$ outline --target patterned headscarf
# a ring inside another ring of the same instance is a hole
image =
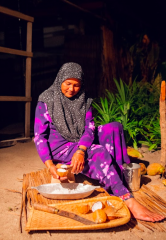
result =
[[[78,142],[83,133],[85,125],[85,116],[92,102],[92,99],[86,98],[85,94],[83,78],[83,72],[81,66],[76,63],[70,62],[64,64],[60,69],[54,82],[51,87],[44,91],[39,97],[38,101],[41,101],[47,104],[48,112],[57,131],[67,140],[71,142]],[[81,88],[79,92],[74,97],[70,98],[65,97],[61,90],[61,85],[65,80],[71,78],[75,78],[81,80]]]

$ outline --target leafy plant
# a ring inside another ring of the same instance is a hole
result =
[[[110,122],[117,121],[118,119],[118,109],[117,109],[114,101],[112,98],[112,101],[108,101],[107,97],[103,98],[100,97],[99,99],[99,103],[93,102],[93,107],[97,110],[97,114],[94,119],[95,122],[97,126],[102,125],[103,125]]]
[[[156,117],[154,117],[149,124],[144,126],[146,130],[146,135],[144,135],[144,136],[146,140],[147,141],[139,141],[139,143],[146,145],[149,147],[149,150],[157,149],[161,144],[161,134],[160,127],[159,118],[158,116],[155,120],[154,118]]]
[[[93,107],[96,109],[97,113],[95,117],[95,121],[96,125],[100,125],[115,121],[119,122],[123,125],[125,137],[127,145],[133,145],[137,149],[138,144],[143,143],[149,146],[149,150],[156,149],[160,144],[161,140],[159,120],[159,89],[154,85],[147,83],[143,85],[134,81],[132,85],[129,86],[121,80],[119,82],[115,79],[114,79],[117,89],[117,93],[112,93],[106,90],[106,97],[101,98],[97,101],[93,102]]]

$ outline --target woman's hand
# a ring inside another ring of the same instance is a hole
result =
[[[84,167],[84,161],[85,155],[82,151],[78,150],[74,153],[74,154],[72,158],[71,165],[72,167],[73,165],[72,172],[73,174],[77,174],[83,171]]]
[[[50,173],[53,177],[53,178],[58,179],[61,181],[65,180],[68,178],[66,177],[61,177],[57,174],[57,170],[56,165],[51,161],[53,160],[47,160],[45,163],[46,167],[48,168]]]
[[[61,181],[65,180],[68,178],[66,177],[60,177],[57,173],[57,169],[55,165],[53,163],[49,168],[49,170],[50,174],[54,177],[52,178],[59,179]]]

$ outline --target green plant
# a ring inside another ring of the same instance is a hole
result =
[[[144,84],[138,83],[135,80],[132,85],[129,86],[121,80],[119,82],[115,79],[114,79],[117,89],[117,93],[112,93],[106,90],[106,97],[102,98],[93,102],[93,106],[97,112],[95,116],[95,122],[97,126],[100,125],[115,121],[119,122],[123,125],[125,137],[127,145],[133,145],[137,149],[138,144],[143,143],[149,146],[150,150],[158,148],[160,146],[161,138],[160,134],[159,115],[159,104],[158,106],[159,98],[159,90],[156,86],[148,83]]]
[[[139,141],[139,143],[146,145],[149,147],[149,150],[154,150],[158,148],[161,144],[161,135],[160,126],[159,117],[154,116],[154,118],[152,118],[151,122],[148,124],[144,126],[146,133],[146,135],[144,135],[146,141]]]
[[[106,98],[102,98],[100,97],[98,102],[100,103],[94,102],[93,101],[92,106],[97,110],[97,114],[94,119],[96,126],[103,125],[110,122],[117,121],[118,119],[118,109],[116,107],[114,100],[110,101],[105,97]]]

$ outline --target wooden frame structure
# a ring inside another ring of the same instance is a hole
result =
[[[26,140],[30,139],[30,118],[31,100],[32,102],[31,93],[31,58],[33,57],[32,48],[32,23],[34,22],[34,18],[16,11],[11,10],[7,8],[0,6],[0,13],[4,14],[20,19],[27,21],[27,34],[26,41],[27,39],[26,46],[26,51],[18,50],[9,48],[1,47],[0,48],[0,52],[5,53],[17,55],[26,57],[26,65],[25,84],[25,96],[0,96],[0,101],[20,101],[25,102],[25,137],[20,139],[7,140],[3,142],[17,140],[22,140],[26,141]]]
[[[160,115],[160,122],[161,138],[161,151],[160,164],[164,166],[165,168],[166,166],[166,82],[163,80],[161,84],[160,99],[159,103],[160,109],[159,107]]]

